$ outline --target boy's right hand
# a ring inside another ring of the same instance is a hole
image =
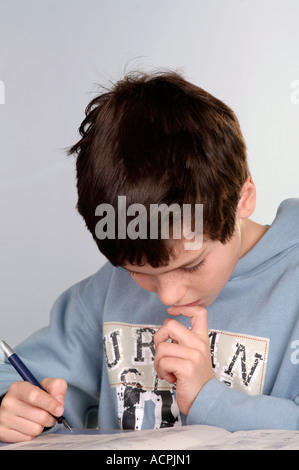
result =
[[[7,442],[18,442],[31,440],[42,432],[45,427],[52,427],[56,422],[54,416],[60,417],[63,413],[64,409],[64,401],[67,387],[67,383],[62,379],[58,379],[46,378],[40,383],[47,392],[42,390],[38,387],[24,381],[19,381],[12,384],[2,401],[0,408],[0,441]]]

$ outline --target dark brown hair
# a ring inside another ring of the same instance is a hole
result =
[[[197,86],[188,82],[177,72],[131,73],[92,100],[86,108],[86,116],[79,129],[81,140],[69,149],[69,154],[76,154],[78,201],[77,209],[83,217],[101,252],[115,265],[148,263],[154,267],[166,265],[173,254],[169,243],[161,239],[109,239],[99,240],[95,234],[95,227],[99,219],[95,214],[96,207],[103,203],[111,204],[115,209],[117,226],[117,200],[120,195],[126,195],[127,204],[140,203],[147,207],[151,204],[203,204],[204,234],[213,240],[228,241],[234,233],[236,212],[242,186],[249,175],[245,145],[238,121],[232,110],[221,101]]]

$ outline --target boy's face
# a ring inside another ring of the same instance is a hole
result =
[[[235,267],[240,256],[241,248],[241,233],[238,223],[234,235],[230,241],[224,244],[218,241],[205,240],[199,250],[185,251],[184,244],[174,240],[175,246],[176,258],[169,263],[167,267],[153,268],[148,264],[141,266],[127,264],[123,267],[129,271],[134,281],[146,290],[156,293],[163,304],[168,305],[185,306],[200,305],[207,308],[216,298],[229,279]]]

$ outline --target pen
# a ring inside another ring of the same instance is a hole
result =
[[[3,352],[12,365],[22,378],[25,381],[27,381],[33,385],[38,386],[41,390],[46,391],[32,374],[22,361],[14,351],[4,341],[0,340],[0,346]],[[66,428],[72,431],[71,427],[68,424],[64,416],[59,417],[53,416],[59,424],[63,424]]]

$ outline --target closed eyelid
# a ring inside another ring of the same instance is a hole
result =
[[[205,263],[206,259],[204,257],[204,259],[200,261],[200,262],[193,266],[188,267],[184,267],[183,270],[186,272],[191,272],[196,270]]]
[[[140,273],[126,269],[123,269],[129,274],[131,275],[142,274]]]

